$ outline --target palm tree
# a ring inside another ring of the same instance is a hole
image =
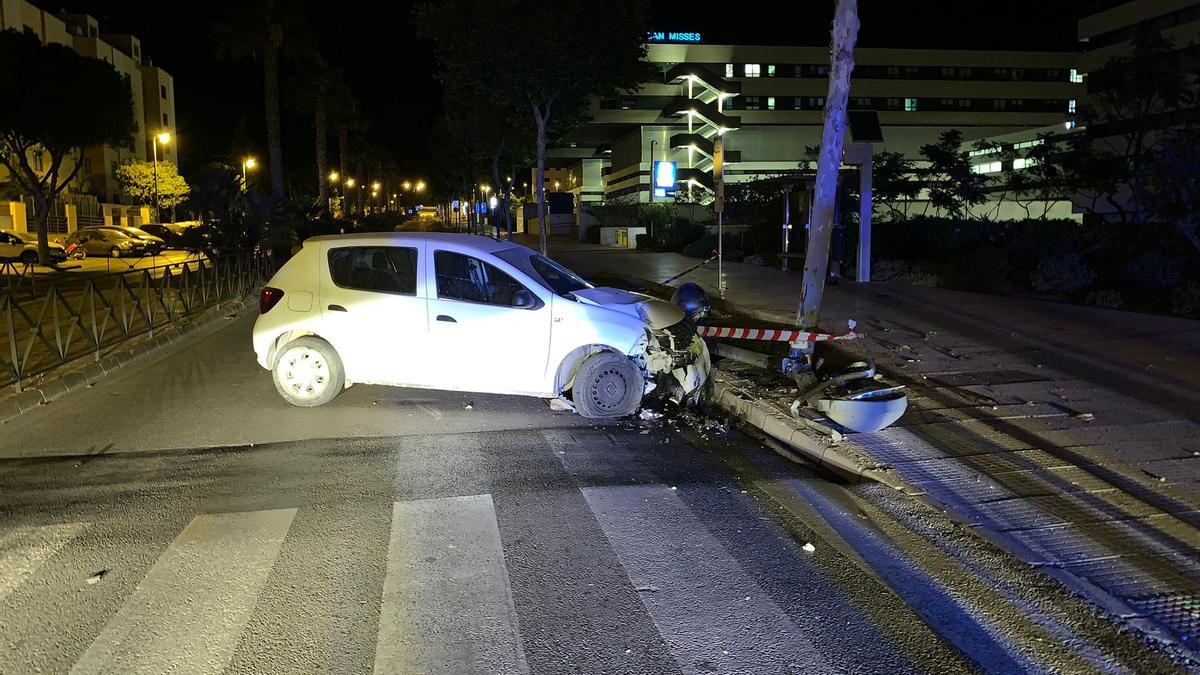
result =
[[[318,204],[322,210],[329,212],[329,188],[328,137],[331,112],[336,116],[338,108],[337,99],[350,94],[342,81],[341,71],[329,64],[316,49],[306,49],[299,61],[299,73],[289,81],[289,97],[302,109],[312,115],[314,124],[318,190]]]
[[[234,4],[224,20],[214,26],[213,33],[219,56],[235,61],[250,60],[262,62],[269,171],[272,195],[277,202],[284,197],[284,184],[281,139],[280,102],[280,57],[285,45],[285,36],[300,31],[299,15],[291,0],[247,0]],[[302,44],[303,40],[292,40],[296,44]]]

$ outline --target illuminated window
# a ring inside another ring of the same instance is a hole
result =
[[[761,64],[744,64],[744,76],[749,78],[754,77],[760,77],[761,71]]]
[[[1083,83],[1083,75],[1077,71],[1077,69],[1072,68],[1069,72],[1069,81],[1073,83]]]
[[[825,97],[809,97],[806,101],[806,107],[813,109],[820,109],[824,107],[825,103]]]
[[[1026,141],[1015,144],[1013,147],[1015,150],[1019,150],[1028,148],[1043,144],[1045,140],[1039,139],[1034,140]]]
[[[1038,160],[1031,158],[1015,158],[1013,164],[1013,168],[1017,170],[1025,169],[1038,164]]]
[[[997,111],[1002,111],[1006,109],[1007,103],[1005,99],[993,99],[993,109]]]
[[[776,110],[776,98],[770,95],[767,99],[767,110]]]
[[[1071,99],[1067,101],[1068,113],[1071,114],[1075,114],[1076,112],[1077,103],[1076,99]]]
[[[767,73],[768,77],[776,77],[776,65],[771,64],[767,66]]]
[[[1002,169],[1002,163],[999,161],[993,161],[972,166],[972,172],[979,174],[999,173]]]
[[[36,172],[42,172],[44,169],[44,153],[40,150],[35,150],[33,153],[33,167]]]
[[[725,77],[729,78],[734,77],[734,64],[728,62],[725,66]]]
[[[918,99],[914,98],[904,98],[904,110],[907,112],[916,112],[918,109]]]

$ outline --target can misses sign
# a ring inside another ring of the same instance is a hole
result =
[[[654,31],[647,34],[649,42],[672,42],[699,43],[703,40],[700,32],[662,32]]]

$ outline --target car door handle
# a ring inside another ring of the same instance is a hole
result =
[[[331,311],[345,312],[349,311],[344,307],[337,304],[328,305],[327,309]]]
[[[437,315],[436,320],[441,322],[456,323],[456,319],[448,315]]]

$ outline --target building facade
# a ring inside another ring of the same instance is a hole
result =
[[[65,195],[68,200],[94,206],[93,212],[79,215],[100,218],[111,212],[125,213],[125,209],[102,208],[101,203],[118,205],[124,202],[117,179],[117,169],[121,163],[131,160],[147,161],[152,158],[154,136],[164,131],[171,134],[172,142],[158,148],[158,160],[175,163],[177,159],[175,136],[176,125],[174,83],[169,73],[155,66],[143,52],[138,37],[121,34],[102,34],[98,20],[86,14],[57,14],[43,10],[23,0],[0,0],[0,30],[32,31],[45,44],[60,44],[70,47],[81,55],[102,60],[110,64],[129,83],[137,129],[130,147],[100,146],[84,149],[80,171]],[[20,225],[11,217],[0,222],[0,228],[11,229]],[[8,179],[0,168],[0,184]]]
[[[699,191],[702,201],[711,195],[712,141],[719,135],[724,144],[726,182],[737,182],[794,171],[807,159],[807,149],[819,143],[828,77],[828,47],[681,44],[649,44],[648,59],[662,76],[629,95],[594,102],[592,121],[569,136],[551,152],[553,166],[576,178],[571,188],[581,203],[604,200],[651,202],[653,161],[677,161],[680,182]],[[895,151],[916,159],[920,148],[948,129],[959,129],[967,141],[1061,124],[1071,116],[1084,93],[1075,53],[858,48],[849,103],[850,112],[875,113],[883,138],[873,142],[874,151]]]

